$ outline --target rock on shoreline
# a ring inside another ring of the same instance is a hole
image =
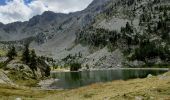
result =
[[[53,83],[58,81],[58,79],[51,78],[51,79],[42,80],[37,84],[39,85],[41,89],[43,89],[47,90],[52,89],[51,87]]]

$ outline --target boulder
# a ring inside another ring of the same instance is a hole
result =
[[[13,60],[8,63],[10,64],[7,64],[6,69],[12,70],[23,71],[27,72],[31,72],[31,70],[28,65],[24,64],[21,64],[23,63],[17,60]]]
[[[41,80],[38,84],[41,88],[42,89],[51,89],[51,85],[54,83],[58,81],[58,79],[49,79],[45,80]]]
[[[141,96],[135,96],[135,100],[143,100],[145,99]]]
[[[19,98],[14,99],[17,100],[22,100],[22,99],[18,97]]]

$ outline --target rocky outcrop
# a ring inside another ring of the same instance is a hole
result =
[[[5,71],[0,69],[0,84],[14,84],[8,77],[5,72]]]
[[[0,57],[0,63],[3,63],[8,61],[8,57]]]
[[[34,76],[35,73],[36,78],[39,79],[44,77],[48,77],[50,72],[50,68],[49,67],[44,61],[39,61],[41,60],[38,61],[37,70],[34,72],[30,69],[30,67],[22,62],[23,61],[17,60],[13,60],[9,62],[6,66],[7,67],[4,67],[5,70],[9,70],[10,71],[18,73],[16,72],[18,72],[23,75],[21,76],[25,79],[33,78]]]
[[[8,63],[5,69],[12,70],[23,71],[27,72],[31,72],[31,71],[28,65],[22,64],[22,62],[18,60],[13,60],[9,62],[9,65]]]

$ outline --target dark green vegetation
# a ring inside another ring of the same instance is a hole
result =
[[[17,56],[17,53],[14,46],[12,46],[12,48],[8,51],[7,56],[7,58],[8,56],[10,60],[15,59],[13,58]]]
[[[91,26],[90,28],[89,26],[88,30],[90,30],[90,32],[86,32],[82,31],[78,34],[77,33],[77,37],[76,42],[79,42],[86,45],[90,45],[102,48],[103,47],[107,45],[110,46],[108,45],[112,46],[116,45],[115,43],[119,38],[120,40],[120,34],[119,34],[115,31],[111,31],[104,29],[97,29]]]
[[[29,65],[31,70],[32,70],[35,76],[35,73],[34,72],[37,71],[37,64],[36,55],[34,50],[32,50],[30,56],[31,54],[30,59],[30,64]]]
[[[25,48],[22,55],[22,61],[27,64],[29,64],[30,60],[30,55],[29,48],[29,44],[27,44],[26,43]]]
[[[79,71],[77,70],[81,69],[81,64],[76,62],[77,63],[71,63],[70,66],[70,71]]]
[[[79,60],[81,57],[82,59],[82,53],[80,52],[78,53],[77,53],[74,55],[70,54],[61,60],[66,64],[64,64],[64,68],[69,68],[71,72],[72,71],[79,71],[77,70],[81,69],[81,64]]]

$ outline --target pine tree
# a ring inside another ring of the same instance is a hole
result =
[[[127,33],[131,33],[129,34],[133,33],[133,30],[128,21],[126,24],[126,28],[125,28]]]
[[[29,64],[30,60],[29,45],[30,44],[26,44],[25,46],[25,50],[23,52],[22,56],[22,60],[25,64]]]
[[[17,56],[17,54],[14,46],[12,46],[12,48],[8,51],[7,56],[7,58],[8,56],[10,60],[14,59],[15,56]]]
[[[31,70],[34,72],[35,71],[37,71],[37,57],[34,50],[32,50],[30,56],[30,65],[29,65]]]
[[[167,17],[167,12],[168,11],[164,10],[163,15],[165,17]]]

